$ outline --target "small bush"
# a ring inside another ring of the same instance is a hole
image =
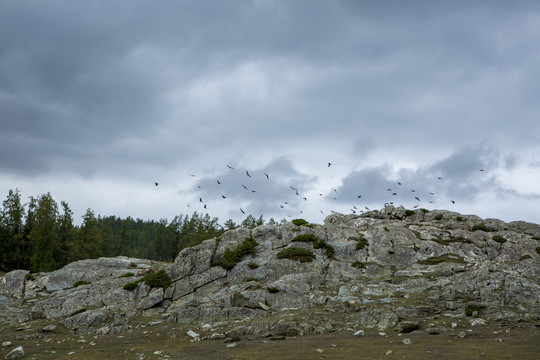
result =
[[[384,228],[383,226],[384,231],[388,232],[391,230],[387,229],[389,228],[385,226]]]
[[[170,277],[165,271],[166,270],[159,270],[159,271],[146,275],[145,277],[140,280],[141,281],[152,287],[161,287],[165,289],[169,287],[172,283],[172,279]]]
[[[533,236],[532,239],[535,240],[540,240],[540,237],[536,236]]]
[[[536,249],[535,249],[538,255],[539,254],[540,256],[540,247],[536,247]]]
[[[138,285],[138,283],[136,282],[128,282],[130,283],[126,283],[123,287],[125,290],[132,291],[136,289]]]
[[[463,221],[464,220],[462,216],[457,216],[456,219],[458,221]]]
[[[443,214],[439,214],[435,216],[434,215],[434,220],[442,220],[443,216]]]
[[[421,211],[424,213],[429,213],[429,210],[428,210],[424,208],[420,208],[420,212]]]
[[[72,286],[75,288],[82,285],[87,285],[91,283],[92,282],[86,281],[80,280],[82,281],[78,281]]]
[[[357,268],[365,268],[365,264],[359,261],[354,261],[356,262],[351,263],[350,266]]]
[[[219,244],[221,240],[221,237],[216,237],[215,240],[216,245],[220,245]]]
[[[292,223],[297,226],[300,226],[309,224],[306,220],[302,219],[296,219],[292,220]]]
[[[285,249],[278,252],[277,257],[279,259],[288,259],[303,262],[311,262],[315,257],[314,253],[307,249],[296,247],[289,247]]]
[[[301,234],[292,239],[292,242],[312,242],[315,249],[323,248],[326,249],[326,254],[329,258],[333,257],[335,253],[335,249],[330,245],[320,238],[313,234]]]
[[[388,250],[388,254],[393,254],[396,252],[393,250]]]
[[[494,235],[493,237],[492,235],[492,240],[496,241],[497,242],[502,244],[503,243],[507,241],[507,239],[500,235]]]
[[[467,316],[473,316],[473,313],[476,312],[479,314],[480,314],[481,310],[486,308],[485,307],[484,305],[470,304],[465,308],[466,317]]]
[[[119,276],[119,278],[131,277],[135,275],[135,274],[131,272],[127,272],[129,273],[126,273],[122,275]]]
[[[36,280],[36,277],[30,273],[27,273],[25,277],[25,278],[26,281],[33,280],[31,281]]]
[[[479,224],[477,224],[472,227],[471,231],[476,231],[480,230],[486,232],[488,232],[492,230],[485,225],[486,224],[481,223]]]
[[[259,279],[255,277],[249,277],[245,279],[246,282],[255,281],[255,282],[259,281]]]
[[[276,293],[280,291],[277,287],[269,287],[271,286],[267,287],[267,291],[269,291],[271,293]]]
[[[255,269],[259,267],[260,265],[254,262],[250,262],[246,265],[251,269]]]
[[[220,266],[227,270],[230,270],[247,255],[250,254],[255,255],[256,253],[255,247],[259,244],[252,238],[246,238],[240,246],[235,250],[226,249],[223,257],[216,257],[212,259],[212,266]]]
[[[411,216],[415,214],[415,211],[411,210],[406,210],[405,212],[405,216]]]
[[[362,249],[368,244],[368,240],[363,237],[361,237],[357,243],[356,246],[356,250],[360,250]]]

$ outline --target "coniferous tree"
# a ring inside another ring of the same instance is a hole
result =
[[[55,260],[62,266],[66,265],[69,260],[69,252],[71,247],[74,240],[73,211],[72,211],[67,203],[68,202],[60,201],[63,209],[63,214],[59,218],[59,242],[57,246],[56,245],[57,250],[55,253]]]
[[[50,193],[39,196],[37,203],[37,208],[35,212],[35,222],[30,232],[30,236],[33,246],[33,253],[30,259],[31,270],[35,272],[46,271],[52,271],[57,269],[62,266],[56,259],[60,251],[59,246],[58,206]]]
[[[94,212],[90,209],[87,209],[86,213],[82,216],[83,220],[83,223],[77,231],[75,237],[72,248],[70,249],[71,261],[86,259],[97,258],[104,255],[105,251],[105,240],[101,228],[99,220],[95,216]]]
[[[0,228],[0,268],[7,270],[20,269],[28,266],[29,248],[28,244],[24,236],[24,231],[23,220],[25,213],[24,207],[21,203],[20,192],[17,188],[15,191],[10,190],[6,199],[3,203],[3,210],[1,215]]]

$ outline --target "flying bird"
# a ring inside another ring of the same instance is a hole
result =
[[[235,169],[229,165],[225,165],[230,169]]]
[[[244,210],[240,208],[240,211],[243,213],[241,214],[245,214]]]
[[[268,178],[266,179],[269,179],[269,175],[266,173],[263,174]]]
[[[247,170],[246,171],[246,175],[249,177],[251,177],[251,176]]]
[[[222,198],[225,199],[226,199],[226,196],[222,195]]]
[[[221,184],[219,180],[217,180],[217,184]]]
[[[415,196],[415,199],[419,201],[421,200],[419,198]]]
[[[155,183],[156,188],[159,184],[158,182],[155,182]]]
[[[440,177],[436,177],[440,180],[444,179],[441,177]]]
[[[202,204],[203,201],[201,197],[199,200]]]
[[[242,187],[246,190],[248,190],[248,188],[244,185],[242,183]]]
[[[455,204],[455,201],[453,200],[451,200],[452,204]]]
[[[333,163],[328,162],[328,166],[329,168],[332,164]]]
[[[402,185],[402,183],[401,182],[397,182],[398,185]]]
[[[357,198],[361,198],[362,196],[363,195],[358,195]]]

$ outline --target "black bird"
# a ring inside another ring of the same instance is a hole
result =
[[[197,185],[197,188],[201,189],[201,186],[199,185]]]
[[[217,184],[221,184],[219,180],[217,180]]]
[[[402,185],[402,183],[401,182],[397,182],[398,185]]]
[[[411,192],[415,192],[415,190],[410,190]]]
[[[483,169],[478,170],[482,172],[485,170]]]
[[[297,191],[297,189],[291,186],[290,187],[291,189],[295,191]]]
[[[391,190],[393,189],[389,188],[385,191],[393,191]]]
[[[155,183],[156,188],[159,184],[158,182],[155,182]]]
[[[398,194],[394,192],[392,195],[395,196]]]
[[[418,208],[419,205],[416,205],[412,208]]]
[[[222,198],[225,199],[226,199],[226,196],[222,195]]]
[[[455,204],[455,201],[453,200],[451,200],[452,204]]]
[[[363,195],[358,195],[357,198],[361,198],[362,196]]]
[[[203,202],[202,198],[199,199],[201,203]]]
[[[246,190],[248,190],[248,188],[244,185],[242,183],[242,187]]]
[[[187,206],[187,207],[191,207],[188,203]]]
[[[240,207],[240,211],[243,213],[241,214],[245,214],[245,213]]]
[[[328,167],[330,167],[332,165],[329,161],[328,163]]]
[[[251,176],[247,170],[246,169],[246,173],[248,177],[252,177]]]
[[[366,206],[365,205],[365,209],[369,211],[370,209]]]
[[[440,180],[444,179],[441,177],[440,177],[436,177]]]
[[[207,205],[206,204],[203,206],[205,210],[206,208],[207,210]]]
[[[320,193],[317,195],[322,196],[324,195]]]
[[[332,188],[333,191],[337,193],[337,190],[334,188]]]
[[[280,208],[284,208],[284,206],[282,205],[280,205]]]
[[[255,194],[256,190],[252,190],[251,190],[253,194],[254,192]]]
[[[302,198],[306,201],[307,201],[307,198],[306,197]]]
[[[430,195],[435,195],[435,193],[430,192],[429,191]]]
[[[415,199],[419,201],[421,200],[419,198],[415,196]]]
[[[269,179],[269,175],[266,173],[263,174],[268,178],[266,179]]]
[[[194,177],[197,175],[192,174],[189,176]]]
[[[230,169],[235,169],[229,165],[225,165]]]

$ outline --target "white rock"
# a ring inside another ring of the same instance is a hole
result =
[[[238,345],[235,343],[230,343],[232,344],[227,344],[226,347],[229,348],[234,348]]]
[[[5,356],[5,360],[8,360],[20,358],[26,355],[22,346],[20,346],[14,349]]]
[[[324,351],[321,349],[319,348],[315,350],[316,352],[322,354]]]
[[[359,330],[357,331],[352,335],[357,336],[364,336],[365,333],[364,330]]]
[[[195,332],[191,330],[188,330],[187,335],[193,338],[197,338],[201,335],[199,334],[198,334]]]
[[[403,340],[403,342],[405,345],[409,345],[413,343],[412,342],[411,339],[407,338]]]
[[[9,341],[5,341],[3,342],[2,343],[2,347],[7,347],[12,345],[13,344]]]

